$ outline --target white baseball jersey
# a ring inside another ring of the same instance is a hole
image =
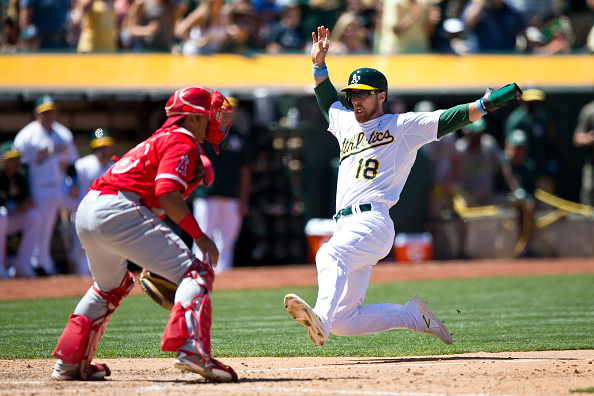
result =
[[[21,161],[29,167],[28,173],[29,177],[31,196],[41,215],[40,232],[32,262],[34,267],[42,269],[48,274],[52,274],[56,272],[51,254],[51,241],[58,214],[60,207],[73,212],[79,201],[68,195],[65,179],[67,165],[74,164],[78,157],[78,153],[73,141],[73,136],[69,129],[58,123],[54,122],[50,131],[46,131],[38,121],[33,121],[23,128],[15,137],[14,146],[22,153]]]
[[[22,156],[22,163],[29,165],[29,175],[32,188],[39,187],[51,187],[61,185],[64,181],[64,177],[66,168],[69,164],[73,164],[78,159],[78,153],[73,141],[73,136],[70,130],[57,122],[53,122],[51,131],[45,131],[41,124],[36,121],[32,121],[17,134],[14,141],[14,145],[20,152]]]
[[[398,114],[387,114],[362,124],[357,122],[353,111],[347,109],[336,101],[329,109],[329,131],[339,140],[340,150],[340,157],[336,199],[336,210],[357,204],[377,202],[391,208],[398,200],[417,155],[417,150],[425,144],[437,140],[437,132],[439,117],[442,111]]]
[[[95,154],[90,154],[75,161],[75,166],[77,173],[79,189],[81,193],[81,197],[85,195],[95,179],[105,174],[114,163],[113,161],[110,161],[103,167]]]

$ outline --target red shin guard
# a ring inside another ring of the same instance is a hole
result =
[[[164,332],[161,344],[162,351],[175,352],[190,338],[195,341],[197,351],[205,361],[209,361],[211,357],[210,331],[212,319],[212,309],[210,297],[210,292],[214,278],[214,274],[210,266],[199,262],[195,265],[201,268],[194,267],[184,277],[194,279],[196,283],[200,286],[200,292],[192,298],[191,302],[185,309],[180,302],[176,303],[171,312],[168,323]],[[190,318],[193,329],[195,329],[196,334],[188,333],[188,323],[186,317],[187,311],[191,312]]]
[[[93,285],[93,290],[106,301],[108,311],[105,315],[100,317],[93,321],[84,315],[71,314],[65,329],[59,339],[55,349],[52,355],[66,363],[75,365],[79,363],[79,373],[82,380],[88,379],[91,362],[93,358],[99,341],[102,336],[109,321],[111,315],[118,306],[122,299],[128,295],[134,284],[134,278],[131,272],[128,272],[119,287],[111,291],[105,293],[100,291]]]

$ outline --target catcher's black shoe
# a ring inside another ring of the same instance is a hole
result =
[[[325,327],[322,321],[309,305],[303,300],[295,294],[287,294],[284,299],[285,307],[287,311],[295,320],[303,325],[306,329],[309,337],[314,344],[320,346],[324,344],[328,338]]]
[[[174,360],[174,367],[182,371],[195,373],[199,374],[209,381],[216,382],[238,382],[238,377],[233,369],[212,358],[207,362],[198,355],[183,351],[178,351],[176,358]]]

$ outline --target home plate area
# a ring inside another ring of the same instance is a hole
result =
[[[307,357],[285,358],[222,358],[221,361],[235,368],[239,377],[239,383],[225,384],[206,383],[198,374],[181,373],[172,366],[172,359],[112,359],[100,360],[110,366],[113,374],[104,381],[81,382],[59,382],[49,379],[54,361],[48,360],[0,360],[0,394],[27,395],[85,393],[108,395],[140,394],[145,395],[301,395],[528,395],[567,395],[572,390],[586,389],[594,386],[594,350],[476,353],[436,356],[361,358],[350,357],[314,358]]]

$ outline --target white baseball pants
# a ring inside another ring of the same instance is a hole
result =
[[[395,235],[394,226],[389,214],[389,209],[384,205],[372,203],[372,211],[357,213],[342,217],[337,222],[334,234],[328,242],[321,246],[316,255],[316,263],[318,274],[318,295],[314,311],[323,321],[327,331],[340,336],[353,336],[370,334],[393,329],[406,328],[417,332],[421,330],[414,316],[415,312],[401,305],[393,303],[376,304],[364,306],[363,304],[369,284],[372,267],[392,250]]]

